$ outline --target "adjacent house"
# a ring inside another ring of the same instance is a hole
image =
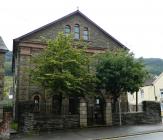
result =
[[[39,87],[31,83],[29,74],[25,72],[31,65],[30,59],[34,55],[38,53],[44,49],[47,44],[42,41],[42,37],[48,39],[55,39],[59,32],[63,32],[66,34],[73,34],[75,41],[83,39],[88,45],[87,53],[93,53],[104,52],[109,49],[114,48],[122,48],[127,49],[125,46],[112,36],[105,31],[81,12],[78,10],[57,20],[37,29],[22,36],[13,40],[13,59],[12,66],[14,78],[14,88],[13,86],[15,105],[15,117],[19,120],[25,119],[28,125],[33,122],[38,123],[38,121],[42,119],[42,122],[48,127],[52,123],[51,127],[60,128],[84,127],[87,126],[104,124],[107,125],[111,125],[112,123],[111,102],[110,97],[104,96],[100,94],[96,97],[83,97],[85,98],[77,97],[64,97],[62,98],[55,93],[51,94],[45,94],[48,92],[54,92],[52,91],[45,91],[44,87]],[[48,119],[48,124],[44,120]]]
[[[161,103],[161,109],[163,112],[163,102],[162,104],[163,100],[163,73],[162,73],[158,76],[156,76],[152,77],[145,81],[144,86],[139,89],[141,90],[139,90],[137,95],[138,103],[138,111],[142,111],[142,102],[145,101],[157,101]],[[129,92],[128,96],[129,108],[130,111],[135,111],[136,101],[136,93],[130,94]]]

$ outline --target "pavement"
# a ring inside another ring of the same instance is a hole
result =
[[[107,127],[86,128],[80,129],[59,130],[57,130],[52,132],[35,134],[36,135],[26,135],[20,134],[13,136],[12,134],[11,139],[12,140],[52,140],[101,140],[114,138],[130,136],[137,135],[148,134],[158,132],[163,132],[163,124],[154,124],[149,125],[139,125],[125,126]]]

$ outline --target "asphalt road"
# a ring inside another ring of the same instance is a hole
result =
[[[146,135],[140,136],[129,137],[116,139],[117,140],[139,140],[139,138],[144,137],[146,138],[147,136],[147,140],[152,137],[152,140],[157,140],[155,137],[155,136],[160,135],[161,139],[157,139],[159,140],[163,140],[163,125],[161,124],[155,124],[153,125],[138,125],[128,126],[124,126],[118,127],[120,126],[112,127],[103,127],[89,128],[77,129],[57,130],[53,132],[49,132],[31,135],[22,135],[24,134],[11,135],[11,140],[95,140],[100,139],[102,140],[106,138],[108,140],[110,139],[108,138],[112,138],[111,140],[113,140],[113,136],[114,137],[131,135],[138,134],[156,132],[162,132],[155,135],[155,133],[152,133],[151,136]],[[141,138],[140,140],[142,140]]]
[[[108,140],[163,140],[163,132],[157,132],[153,133],[140,135],[130,136],[118,138],[105,139]]]

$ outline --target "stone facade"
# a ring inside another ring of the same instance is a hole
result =
[[[71,27],[71,32],[73,36],[73,34],[75,25],[78,25],[80,30],[79,35],[80,39],[83,39],[84,29],[87,28],[88,30],[88,40],[84,40],[88,45],[87,53],[95,53],[104,52],[108,49],[118,48],[122,48],[127,49],[126,47],[106,32],[79,11],[76,11],[60,19],[53,22],[33,31],[14,40],[13,51],[13,61],[14,83],[14,88],[15,110],[15,119],[22,118],[26,118],[29,116],[24,117],[24,113],[27,114],[33,112],[31,111],[36,111],[40,113],[47,113],[52,114],[50,113],[56,114],[55,113],[59,114],[63,117],[64,116],[69,116],[68,119],[72,120],[73,117],[76,120],[73,115],[77,115],[79,121],[75,121],[73,122],[78,122],[78,126],[82,127],[86,127],[89,125],[99,124],[103,124],[112,125],[111,103],[107,101],[104,97],[97,98],[91,97],[79,98],[74,100],[70,97],[62,97],[62,100],[58,95],[54,95],[53,91],[51,91],[35,85],[30,81],[30,78],[26,71],[30,67],[32,67],[31,60],[30,62],[32,56],[37,54],[44,49],[46,45],[42,38],[49,39],[55,39],[59,32],[64,32],[65,26],[67,25]],[[62,124],[67,124],[72,127],[74,123],[70,120],[71,124],[67,123],[66,119],[61,119]],[[76,100],[79,103],[74,105],[78,108],[78,111],[70,104],[75,103]],[[22,106],[26,106],[28,111],[24,111],[27,109],[22,109]],[[51,95],[47,93],[53,93],[54,96],[49,96]],[[70,107],[74,109],[74,111],[70,109]],[[28,120],[32,120],[34,118],[30,117],[32,118]],[[61,108],[58,106],[61,105]]]

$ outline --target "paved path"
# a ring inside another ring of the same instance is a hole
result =
[[[102,139],[105,140],[163,140],[163,132],[154,132],[156,133],[145,134],[139,135],[129,136],[116,138],[106,139]]]
[[[158,124],[156,125],[138,125],[130,126],[112,127],[108,127],[90,128],[80,129],[64,130],[60,130],[49,133],[42,133],[38,135],[29,136],[18,135],[15,137],[11,138],[11,140],[49,140],[91,140],[117,137],[118,136],[123,136],[136,134],[141,133],[145,133],[161,131],[163,132],[163,126],[162,124]]]

